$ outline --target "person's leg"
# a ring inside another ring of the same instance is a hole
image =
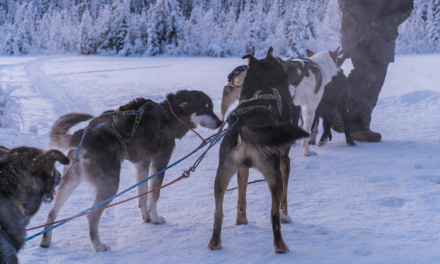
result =
[[[353,135],[353,139],[360,141],[375,142],[380,141],[381,135],[377,133],[371,132],[370,127],[372,111],[376,105],[380,92],[384,83],[389,63],[379,61],[352,59],[352,61],[354,68],[348,77],[348,81],[351,91],[348,107],[349,111],[349,116],[350,130]]]

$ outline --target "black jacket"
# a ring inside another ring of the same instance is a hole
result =
[[[395,48],[395,43],[396,39],[399,35],[398,30],[398,26],[402,24],[410,15],[414,7],[414,0],[338,0],[339,6],[342,12],[341,33],[342,49],[360,39],[363,34],[365,35],[365,31],[370,31],[370,39],[360,43],[350,52],[349,57],[359,59],[378,60],[386,62],[394,62]]]

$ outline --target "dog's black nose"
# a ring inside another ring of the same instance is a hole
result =
[[[221,120],[219,119],[217,119],[216,122],[216,126],[217,128],[221,126],[223,124]]]

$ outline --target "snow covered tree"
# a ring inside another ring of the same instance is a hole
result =
[[[93,54],[95,50],[94,40],[92,35],[93,31],[92,32],[93,28],[92,19],[89,10],[87,9],[83,14],[81,23],[80,28],[78,44],[78,50],[79,50],[81,54],[86,55]]]
[[[111,27],[112,33],[112,38],[113,46],[117,54],[123,49],[126,44],[127,36],[129,35],[130,11],[130,0],[114,0],[113,5],[113,22]]]
[[[111,26],[113,18],[110,7],[108,5],[104,5],[100,10],[93,30],[96,41],[97,51],[100,54],[107,54],[112,53],[113,47],[112,43],[113,35],[111,30]]]
[[[151,5],[151,6],[148,13],[148,24],[147,33],[148,37],[147,44],[146,55],[150,56],[154,56],[161,53],[161,48],[160,50],[161,43],[161,39],[164,25],[161,22],[158,17],[159,16],[157,12],[156,7]]]

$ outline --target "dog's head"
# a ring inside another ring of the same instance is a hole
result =
[[[334,51],[333,52],[326,50],[317,53],[315,53],[307,49],[307,56],[319,65],[324,63],[324,64],[328,65],[331,70],[331,77],[335,76],[339,72],[341,65],[339,65],[339,59],[338,55],[340,47],[339,47]]]
[[[273,53],[273,49],[274,48],[270,47],[267,54],[266,58],[259,60],[251,55],[246,55],[241,58],[248,60],[248,69],[246,75],[246,82],[250,85],[255,85],[250,83],[253,79],[254,82],[258,82],[259,86],[268,87],[282,87],[287,85],[287,76],[283,69],[283,68],[278,59]]]
[[[1,176],[0,185],[0,191],[8,196],[12,196],[20,202],[29,206],[29,210],[32,211],[39,208],[40,204],[35,204],[35,201],[42,201],[49,202],[53,199],[55,188],[59,183],[61,179],[61,174],[55,169],[55,162],[58,161],[65,165],[69,164],[68,158],[58,150],[50,150],[45,152],[36,148],[22,147],[8,150],[2,150],[2,155],[0,161]]]
[[[210,97],[204,93],[200,91],[195,91],[181,90],[174,94],[167,94],[167,100],[171,103],[173,110],[177,116],[185,121],[189,119],[189,122],[186,122],[190,127],[194,128],[200,125],[207,128],[211,129],[215,129],[221,126],[222,123],[218,117],[213,111],[213,103]]]

